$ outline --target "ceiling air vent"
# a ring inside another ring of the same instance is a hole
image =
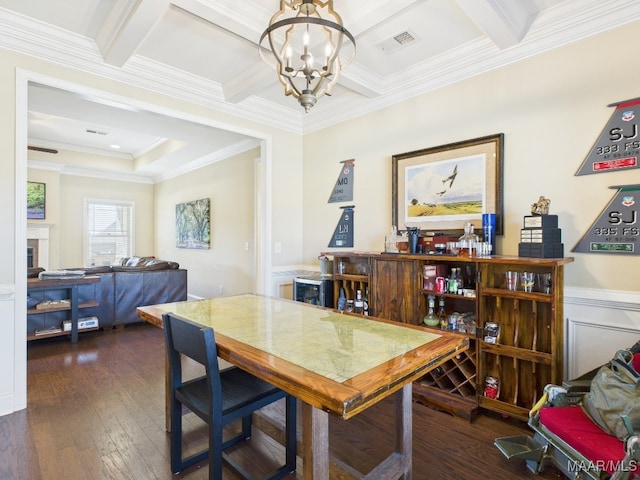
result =
[[[100,135],[106,136],[109,133],[102,131],[100,131],[92,129],[86,129],[86,133],[88,133]]]
[[[377,44],[376,47],[382,51],[386,53],[391,53],[412,43],[419,39],[412,31],[406,30],[391,37]]]
[[[27,149],[29,150],[36,151],[53,154],[57,154],[59,150],[42,147],[40,147],[29,145],[28,145]]]

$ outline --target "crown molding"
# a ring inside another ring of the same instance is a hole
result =
[[[15,13],[0,7],[0,48],[35,57],[54,63],[166,95],[260,124],[277,128],[296,134],[302,134],[302,115],[299,109],[289,108],[254,97],[250,97],[237,104],[225,102],[222,86],[217,83],[142,57],[134,55],[121,69],[105,64],[95,42],[85,37]]]
[[[68,165],[64,163],[28,159],[28,168],[51,171],[64,175],[69,175],[142,184],[154,184],[174,178],[245,152],[260,147],[261,139],[247,139],[217,151],[211,154],[189,162],[173,169],[167,169],[159,175],[147,174],[130,174]]]
[[[189,173],[239,154],[243,153],[252,149],[260,147],[261,139],[247,139],[213,153],[190,162],[174,169],[166,169],[162,174],[153,177],[153,182],[157,183]]]
[[[385,79],[380,96],[363,101],[351,99],[329,107],[320,103],[314,107],[314,113],[322,114],[305,116],[304,135],[387,107],[493,70],[584,39],[591,36],[640,20],[640,3],[636,0],[571,0],[541,13],[533,23],[523,41],[512,47],[500,51],[489,39],[480,39],[468,43]]]
[[[509,64],[514,63],[635,21],[640,20],[640,3],[636,0],[570,0],[543,12],[535,19],[523,41],[512,47],[500,51],[488,38],[474,41],[387,78],[379,78],[365,69],[347,69],[343,75],[353,82],[372,85],[371,98],[346,96],[341,101],[315,105],[312,113],[305,116],[299,108],[289,108],[257,97],[251,96],[236,104],[225,102],[222,85],[135,55],[120,69],[105,64],[95,43],[91,40],[0,8],[0,46],[4,48],[183,100],[259,124],[298,134],[310,133],[381,109]],[[229,5],[229,0],[225,0],[219,8]]]
[[[57,142],[39,139],[38,138],[28,137],[28,144],[40,147],[62,150],[70,150],[87,154],[105,156],[126,160],[134,160],[134,156],[129,154],[116,151],[86,147],[68,144],[63,142]],[[138,152],[136,156],[141,155]]]
[[[102,179],[134,183],[147,184],[152,184],[153,180],[149,176],[116,172],[84,167],[72,166],[62,163],[28,159],[27,163],[27,167],[33,169],[52,171],[56,172],[62,175],[68,175]]]

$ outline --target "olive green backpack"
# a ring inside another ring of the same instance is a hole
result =
[[[586,413],[606,432],[613,435],[622,440],[634,433],[640,433],[640,375],[633,366],[633,352],[635,347],[631,349],[618,351],[610,362],[600,367],[590,385],[590,392],[583,397],[582,405]]]

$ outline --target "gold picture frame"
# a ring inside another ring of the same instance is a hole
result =
[[[503,234],[503,165],[504,133],[492,135],[395,155],[392,156],[392,224],[402,230],[408,227],[415,227],[428,232],[461,231],[467,222],[474,223],[479,230],[483,213],[496,213],[496,234]]]

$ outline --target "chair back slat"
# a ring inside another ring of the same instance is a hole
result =
[[[184,355],[205,366],[211,380],[214,384],[214,389],[220,381],[220,377],[217,359],[217,348],[215,342],[215,335],[212,328],[204,328],[201,326],[172,313],[167,313],[163,315],[163,321],[169,352],[170,363],[175,363],[173,352]],[[179,362],[179,355],[175,355],[175,359]]]

